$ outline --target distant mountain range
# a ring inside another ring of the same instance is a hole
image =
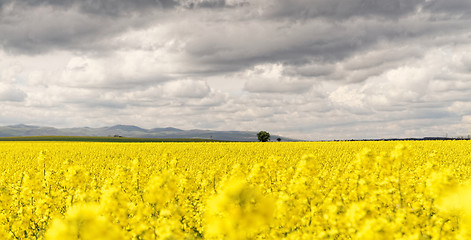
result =
[[[35,126],[21,124],[17,125],[5,126],[0,126],[0,137],[42,136],[116,136],[142,138],[191,138],[210,139],[228,141],[258,141],[256,134],[256,132],[240,131],[224,131],[202,130],[197,129],[189,130],[183,130],[171,127],[146,129],[131,125],[117,125],[109,127],[93,128],[88,127],[72,128],[59,128],[40,126]],[[281,138],[284,141],[297,141],[297,140],[275,135],[271,135],[271,141],[276,141],[277,138]]]

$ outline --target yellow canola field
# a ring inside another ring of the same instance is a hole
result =
[[[83,143],[61,142],[0,142],[1,171],[0,194],[0,239],[47,239],[56,240],[79,239],[471,239],[471,190],[469,186],[471,170],[471,141],[458,141],[395,142],[240,143]]]

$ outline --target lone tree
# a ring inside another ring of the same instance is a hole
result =
[[[276,140],[279,142],[282,140],[279,136]]]
[[[268,132],[264,131],[259,131],[261,132],[257,133],[258,140],[262,142],[268,142],[266,141],[270,140],[270,134]]]

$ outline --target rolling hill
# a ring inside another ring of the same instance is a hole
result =
[[[146,129],[131,125],[117,125],[108,127],[94,128],[87,127],[73,128],[58,128],[42,126],[36,126],[20,124],[18,125],[0,126],[0,137],[11,137],[34,136],[91,136],[110,137],[117,136],[137,138],[187,138],[210,139],[226,141],[258,141],[257,139],[256,132],[242,131],[220,131],[195,129],[191,130],[184,130],[170,127],[164,128],[158,128]],[[296,141],[296,140],[276,135],[272,135],[271,138],[273,142],[279,137],[284,141]]]

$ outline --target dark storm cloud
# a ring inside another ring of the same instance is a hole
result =
[[[34,11],[30,13],[31,21],[21,20],[12,24],[6,25],[0,24],[0,32],[2,32],[2,36],[0,36],[0,44],[9,52],[15,53],[38,54],[58,49],[95,50],[99,50],[99,48],[106,48],[106,45],[100,44],[100,40],[115,33],[120,33],[120,27],[113,24],[110,20],[104,19],[88,18],[82,15],[57,13],[54,15],[42,15],[45,11]],[[106,28],[101,24],[109,24]],[[36,20],[41,18],[41,22]]]
[[[360,56],[378,48],[383,49],[384,53],[371,60],[365,68],[373,68],[385,62],[398,61],[404,57],[419,57],[424,48],[434,45],[438,42],[451,44],[459,42],[463,38],[455,36],[464,34],[468,31],[469,21],[454,21],[450,20],[432,21],[426,16],[408,16],[400,19],[378,21],[374,19],[362,18],[347,21],[329,22],[320,19],[308,21],[300,24],[296,23],[292,24],[283,22],[261,21],[253,23],[233,24],[229,31],[223,26],[206,27],[194,26],[195,31],[209,33],[193,38],[186,44],[186,52],[199,63],[203,64],[210,71],[214,69],[225,69],[229,71],[237,71],[257,64],[269,62],[280,62],[289,66],[308,66],[304,70],[300,69],[299,75],[310,76],[316,76],[329,74],[324,68],[318,71],[314,69],[327,64],[329,71],[333,70],[332,65],[356,55]],[[413,51],[393,51],[396,45],[410,47]],[[345,78],[341,75],[337,77],[333,76],[334,79]],[[348,71],[352,66],[346,66]],[[290,74],[296,74],[294,69]]]
[[[195,31],[207,33],[191,39],[187,44],[186,51],[192,58],[205,65],[209,72],[219,69],[225,69],[229,71],[237,71],[257,64],[271,62],[281,62],[289,66],[297,66],[332,65],[356,55],[366,54],[374,48],[393,49],[398,45],[422,48],[419,52],[413,51],[411,57],[419,57],[425,48],[446,44],[459,44],[470,39],[463,39],[462,35],[469,31],[470,21],[471,2],[467,0],[435,1],[415,0],[353,0],[349,1],[333,0],[302,0],[294,1],[274,0],[254,2],[248,7],[261,14],[250,21],[233,21],[232,25],[200,28],[195,25]],[[384,60],[380,58],[376,59],[380,65],[384,62],[390,62],[391,52],[383,54]],[[396,59],[408,58],[408,52],[402,52]],[[346,77],[338,73],[331,77],[337,79]],[[305,70],[300,75],[310,76]],[[365,79],[360,76],[355,81],[360,81]],[[374,68],[377,63],[369,65]],[[312,76],[319,75],[314,71]]]
[[[418,12],[426,11],[434,14],[439,13],[450,15],[454,17],[460,17],[460,14],[470,17],[471,11],[471,1],[465,0],[401,0],[352,0],[348,1],[338,0],[317,0],[315,1],[309,0],[287,1],[281,0],[275,0],[271,8],[267,8],[264,14],[268,17],[277,19],[281,18],[299,20],[313,18],[324,18],[332,20],[343,20],[358,17],[374,17],[382,19],[396,19],[406,15],[416,14]]]
[[[0,46],[10,53],[33,54],[39,54],[54,50],[69,50],[90,52],[95,54],[115,50],[122,46],[114,46],[109,40],[132,29],[145,29],[156,23],[174,18],[178,19],[177,8],[189,9],[206,8],[231,8],[244,5],[244,2],[228,4],[225,0],[138,0],[132,1],[124,0],[120,1],[114,0],[81,1],[65,0],[44,0],[40,1],[28,0],[1,0],[0,5]]]
[[[314,1],[310,0],[286,1],[282,0],[262,1],[245,1],[229,2],[225,0],[135,0],[131,1],[127,0],[100,0],[88,1],[66,0],[0,0],[0,7],[12,4],[23,7],[30,7],[51,6],[60,9],[65,9],[75,7],[86,13],[95,14],[100,14],[119,15],[123,13],[156,9],[171,9],[179,6],[187,8],[218,8],[242,6],[251,6],[254,8],[263,7],[265,15],[272,17],[305,18],[319,17],[336,18],[342,19],[357,16],[369,16],[396,17],[411,13],[420,8],[436,11],[469,12],[470,3],[466,0],[434,1],[414,0],[352,0],[348,1],[336,0],[318,0]]]
[[[470,17],[471,15],[471,1],[467,0],[451,0],[443,1],[435,0],[433,1],[428,1],[424,4],[423,9],[429,11],[436,13],[439,13],[452,14],[456,17]]]
[[[228,4],[225,0],[94,0],[92,1],[88,0],[84,1],[70,0],[2,0],[0,3],[0,7],[10,4],[14,4],[20,7],[41,7],[48,6],[60,9],[77,8],[83,13],[95,15],[100,15],[119,16],[137,13],[140,14],[148,12],[157,9],[173,9],[177,7],[190,8],[192,9],[197,8],[220,8],[242,6],[248,3],[244,2],[232,4]]]
[[[250,5],[250,3],[246,1],[235,2],[233,3],[229,3],[225,0],[201,0],[197,1],[185,0],[181,0],[179,1],[178,1],[180,6],[187,8],[193,9],[198,8],[229,8],[240,7],[248,5]]]
[[[425,1],[421,0],[351,0],[347,1],[339,0],[318,0],[314,1],[310,0],[288,1],[280,0],[276,0],[272,8],[267,10],[266,15],[273,18],[283,18],[304,19],[321,17],[331,19],[345,19],[355,17],[370,17],[395,18],[415,12],[420,5]]]
[[[182,74],[207,76],[240,71],[254,66],[258,64],[280,62],[290,67],[290,74],[305,76],[327,76],[332,79],[346,78],[333,65],[350,57],[368,52],[380,42],[393,46],[397,44],[408,45],[434,45],[436,39],[454,35],[468,29],[469,22],[464,19],[456,20],[453,14],[459,11],[469,11],[467,0],[435,1],[411,0],[354,0],[348,1],[332,0],[264,1],[186,0],[153,0],[121,1],[101,0],[97,1],[47,0],[40,1],[24,0],[22,1],[2,1],[3,9],[0,16],[0,45],[8,52],[28,54],[38,54],[55,50],[71,50],[91,53],[100,55],[117,50],[126,46],[113,43],[113,39],[133,29],[145,29],[154,27],[162,21],[162,27],[167,27],[173,38],[178,39],[184,42],[181,54],[188,66],[178,71]],[[419,15],[419,12],[439,12],[443,15],[437,20],[426,14]],[[175,11],[179,6],[185,9],[206,8],[214,9],[209,11]],[[355,81],[361,81],[369,72],[355,73]],[[320,74],[312,66],[328,66],[329,72],[322,70]],[[243,11],[232,11],[233,6],[243,7]],[[304,20],[306,21],[286,21],[282,19]],[[247,21],[246,14],[253,16]],[[387,59],[389,54],[383,54]],[[384,61],[378,58],[379,63]]]
[[[171,0],[135,0],[131,1],[123,0],[101,0],[87,1],[65,0],[4,0],[0,6],[10,4],[14,4],[20,7],[41,7],[48,6],[60,9],[64,9],[76,7],[85,13],[103,15],[101,14],[110,15],[120,15],[131,12],[138,11],[144,11],[156,8],[172,8],[178,5],[178,2]]]
[[[147,26],[145,16],[111,17],[107,15],[88,15],[76,10],[73,6],[74,2],[70,1],[57,1],[57,5],[54,1],[35,2],[20,1],[11,3],[5,4],[0,11],[0,45],[8,52],[14,54],[18,53],[25,54],[39,54],[55,50],[73,50],[78,51],[101,52],[112,47],[109,42],[109,39],[131,28]]]

